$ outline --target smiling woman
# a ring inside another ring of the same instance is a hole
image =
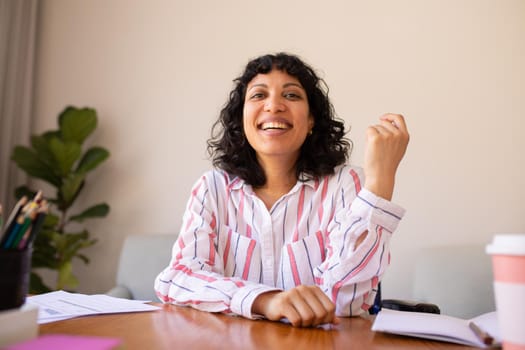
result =
[[[296,183],[295,164],[299,156],[300,149],[307,136],[312,130],[314,123],[314,118],[310,113],[306,93],[297,79],[280,70],[273,70],[267,74],[259,74],[248,84],[243,111],[243,126],[246,137],[250,145],[254,150],[257,156],[257,161],[265,168],[264,164],[268,164],[275,161],[279,161],[288,164],[290,181],[292,185]]]
[[[409,137],[403,116],[396,114],[386,114],[367,130],[367,144],[364,168],[346,164],[351,142],[345,139],[344,124],[335,117],[324,83],[309,66],[296,56],[281,53],[262,56],[250,61],[236,83],[212,130],[212,137],[208,142],[208,149],[216,169],[206,173],[196,182],[187,205],[179,237],[174,246],[170,265],[156,277],[155,290],[162,301],[182,305],[188,305],[204,311],[238,314],[248,318],[265,318],[276,321],[286,319],[294,326],[308,327],[326,323],[338,323],[338,316],[353,316],[367,311],[374,299],[377,287],[389,263],[389,240],[405,211],[391,201],[397,167],[405,152]]]

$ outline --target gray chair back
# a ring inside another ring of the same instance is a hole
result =
[[[154,291],[154,279],[164,268],[168,266],[171,256],[171,249],[178,235],[164,234],[145,234],[143,235],[130,235],[125,239],[120,256],[116,281],[118,285],[106,294],[114,296],[142,300],[158,301]]]
[[[468,319],[495,310],[491,257],[486,254],[484,245],[459,245],[457,246],[441,246],[424,248],[419,253],[415,261],[415,271],[413,295],[414,299],[439,305],[442,314]]]

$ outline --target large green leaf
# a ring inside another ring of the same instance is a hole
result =
[[[80,194],[83,188],[85,187],[86,181],[82,181],[79,188],[78,189],[74,196],[71,200],[71,204],[76,201],[77,198]],[[85,174],[84,175],[85,177]]]
[[[54,157],[59,170],[59,174],[63,177],[67,176],[71,170],[73,165],[79,158],[81,154],[81,147],[78,143],[70,141],[68,142],[63,142],[56,138],[52,138],[49,143],[49,147]]]
[[[93,132],[97,125],[97,115],[95,110],[90,108],[84,108],[80,109],[75,107],[69,106],[59,115],[59,125],[62,137],[63,140],[67,142],[75,142],[81,145],[88,136]]]
[[[93,206],[85,210],[80,214],[72,216],[70,219],[72,221],[81,222],[85,219],[90,218],[100,217],[104,217],[108,214],[110,209],[109,205],[105,203],[101,203]]]
[[[79,163],[77,167],[77,172],[87,172],[95,168],[109,157],[109,152],[105,149],[101,147],[92,147],[86,152]]]
[[[33,135],[31,138],[31,142],[32,146],[40,160],[47,164],[53,169],[56,165],[55,159],[49,145],[49,141],[46,137],[37,135]]]
[[[65,234],[55,231],[54,231],[50,233],[50,244],[54,246],[56,250],[57,260],[62,258],[63,252],[66,248],[68,243],[67,241],[67,237],[65,237],[69,234]],[[60,260],[59,263],[60,265]]]
[[[64,202],[64,208],[60,209],[65,209],[69,207],[76,196],[81,187],[85,177],[85,174],[81,173],[72,173],[67,176],[63,181],[62,187],[61,185],[60,190],[60,196]]]
[[[59,223],[59,217],[51,212],[48,212],[44,220],[43,227],[46,228],[51,229],[57,227]]]
[[[62,139],[62,136],[60,131],[58,130],[51,130],[46,132],[45,132],[40,136],[42,137],[48,142],[53,138],[57,138]]]
[[[51,168],[45,163],[30,149],[26,147],[22,146],[16,146],[13,151],[11,158],[17,165],[29,175],[43,180],[57,187],[61,187],[61,181],[60,177],[56,176],[52,168]]]
[[[78,254],[78,251],[93,245],[96,241],[96,239],[90,239],[88,231],[85,230],[79,233],[67,233],[54,238],[55,243],[60,256],[62,261],[69,261]]]
[[[72,265],[71,261],[65,261],[58,269],[58,273],[57,284],[56,288],[59,290],[64,289],[73,289],[77,287],[79,282],[77,278],[73,275],[72,270]]]

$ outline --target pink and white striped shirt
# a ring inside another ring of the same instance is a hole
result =
[[[389,263],[389,240],[404,213],[404,209],[375,195],[362,187],[363,169],[346,165],[337,167],[334,175],[315,180],[297,183],[290,192],[279,199],[269,211],[250,186],[238,177],[232,177],[222,170],[212,170],[204,174],[194,185],[187,206],[179,236],[173,247],[170,265],[156,277],[155,284],[156,293],[162,301],[182,305],[188,305],[204,311],[232,313],[255,319],[251,311],[253,300],[262,293],[274,290],[287,290],[299,285],[318,285],[335,303],[337,316],[353,316],[364,312],[372,305],[380,279]],[[359,246],[355,247],[356,239],[368,229],[368,234]]]

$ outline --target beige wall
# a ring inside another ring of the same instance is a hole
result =
[[[284,50],[299,54],[320,71],[330,87],[335,109],[352,129],[350,135],[355,144],[352,162],[362,164],[365,128],[384,112],[402,112],[407,118],[412,136],[409,149],[399,172],[395,200],[408,211],[392,242],[392,265],[385,278],[384,291],[386,297],[409,296],[414,256],[422,246],[471,242],[485,243],[498,231],[525,232],[525,136],[525,0],[498,0],[310,1],[302,0],[253,2],[238,0],[211,1],[47,0],[41,3],[35,111],[35,132],[56,126],[56,115],[68,104],[97,108],[101,125],[91,141],[109,148],[112,158],[89,178],[90,191],[80,199],[85,206],[106,199],[113,209],[107,219],[87,225],[100,242],[87,252],[93,261],[87,267],[77,264],[82,293],[103,292],[113,284],[120,245],[127,234],[176,233],[191,185],[210,165],[205,153],[205,140],[231,86],[231,80],[238,75],[248,59],[262,53]]]

